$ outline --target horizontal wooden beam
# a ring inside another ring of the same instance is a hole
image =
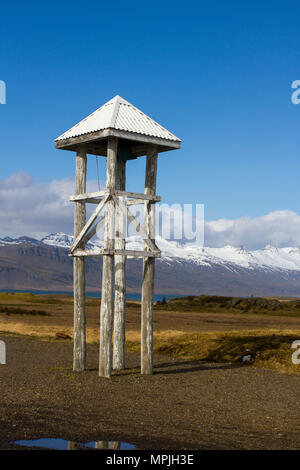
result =
[[[70,253],[69,256],[76,257],[81,257],[92,256],[97,257],[95,256],[111,255],[113,250],[94,248],[96,249],[91,249],[87,250],[77,249],[73,251],[75,252]]]
[[[144,201],[140,199],[129,199],[125,201],[125,202],[127,206],[136,205],[143,205],[145,201]],[[101,201],[100,197],[99,199],[95,198],[88,198],[90,199],[86,200],[86,203],[92,204],[96,204],[97,205]],[[156,201],[149,202],[151,203],[155,203]]]
[[[77,249],[72,253],[68,256],[79,257],[86,257],[90,256],[95,257],[100,257],[106,255],[118,255],[136,257],[153,257],[157,258],[161,257],[161,251],[150,251],[128,250],[120,250],[114,249],[114,250],[95,248],[96,249],[86,250]]]
[[[143,201],[160,202],[162,197],[158,196],[149,195],[142,193],[137,193],[117,190],[113,191],[106,191],[102,190],[104,191],[100,191],[75,195],[70,197],[70,201],[83,201],[95,203],[99,203],[101,199],[107,196],[117,196],[138,199]],[[98,202],[96,198],[99,198]]]
[[[137,133],[109,128],[91,133],[78,136],[70,137],[66,139],[61,139],[56,141],[56,148],[60,149],[64,149],[68,150],[68,147],[71,147],[75,145],[80,145],[91,142],[96,144],[96,141],[100,141],[109,137],[116,137],[128,140],[137,143],[156,144],[161,146],[163,152],[163,146],[168,150],[179,149],[181,145],[181,141],[174,140],[155,137]]]
[[[100,197],[102,198],[89,198],[86,200],[82,200],[85,201],[86,203],[93,204],[99,204],[99,202],[104,198]]]
[[[153,202],[159,202],[161,201],[161,197],[156,195],[148,195],[143,193],[139,193],[123,191],[115,191],[115,193],[114,195],[132,198],[136,199],[145,200]]]
[[[132,199],[130,200],[125,201],[125,202],[127,206],[136,205],[143,205],[144,203],[145,202],[140,199]]]
[[[98,191],[89,193],[85,193],[72,196],[70,196],[69,200],[72,201],[82,201],[95,198],[101,198],[105,197],[106,193],[105,189],[101,191]],[[98,200],[98,204],[100,201],[101,200]]]
[[[94,142],[98,140],[105,139],[110,136],[110,132],[109,129],[107,129],[98,131],[86,134],[72,137],[65,139],[56,140],[56,148],[60,149],[77,144],[82,144],[90,142]]]
[[[158,249],[158,251],[146,251],[132,250],[128,250],[124,249],[126,250],[114,250],[116,255],[128,256],[135,257],[157,257],[157,258],[161,257],[161,253]]]

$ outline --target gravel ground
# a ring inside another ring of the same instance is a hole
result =
[[[124,441],[134,443],[142,449],[300,449],[300,377],[244,366],[181,361],[159,356],[155,358],[155,375],[142,377],[139,373],[139,357],[135,354],[127,354],[127,370],[108,379],[98,378],[98,349],[93,346],[88,346],[88,371],[72,373],[72,346],[70,342],[48,341],[1,335],[7,346],[7,365],[0,365],[0,401],[1,405],[0,426],[0,449],[15,448],[10,442],[21,439],[50,438],[63,438],[71,441],[84,442],[97,440]]]

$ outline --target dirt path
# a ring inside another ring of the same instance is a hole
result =
[[[72,347],[70,343],[50,342],[6,336],[2,336],[7,345],[7,365],[0,365],[0,448],[10,448],[8,441],[46,437],[58,437],[81,442],[95,440],[119,440],[136,443],[140,448],[165,449],[171,448],[216,449],[300,449],[300,377],[287,375],[243,366],[174,361],[165,357],[156,358],[155,375],[148,377],[138,375],[139,357],[133,354],[127,355],[128,368],[123,374],[113,376],[111,380],[99,378],[97,372],[98,349],[92,346],[88,348],[88,371],[76,374],[71,371]]]

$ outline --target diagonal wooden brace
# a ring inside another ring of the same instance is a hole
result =
[[[87,243],[97,232],[103,224],[105,220],[105,215],[104,215],[95,226],[91,229],[90,230],[84,238],[84,242]]]
[[[99,204],[96,208],[76,239],[75,240],[70,250],[72,254],[73,253],[79,245],[84,238],[88,231],[89,230],[103,208],[106,203],[111,197],[110,195],[107,195]]]
[[[134,226],[136,230],[141,236],[145,243],[147,244],[151,251],[157,252],[161,251],[159,249],[153,241],[149,238],[139,222],[136,219],[129,209],[120,198],[113,196],[113,200],[114,199],[116,204],[118,204],[120,208],[124,215],[128,217],[128,219]]]

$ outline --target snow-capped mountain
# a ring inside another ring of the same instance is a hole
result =
[[[224,295],[237,295],[241,296],[256,295],[266,296],[276,295],[300,297],[300,249],[295,247],[276,248],[268,245],[263,249],[249,251],[243,247],[225,246],[221,248],[205,247],[189,244],[182,244],[157,237],[156,242],[162,252],[162,257],[156,260],[156,293],[165,294],[198,294],[202,293]],[[73,236],[62,233],[55,233],[38,240],[27,237],[14,238],[6,237],[0,238],[0,289],[72,290],[73,261],[69,254],[69,249],[73,242]],[[100,291],[102,258],[87,257],[86,262],[86,283],[89,290]],[[127,259],[127,292],[139,292],[141,287],[142,269],[142,259]],[[138,250],[143,248],[143,242],[137,235],[126,240],[127,249]],[[88,243],[87,248],[102,247],[102,242],[98,239]]]
[[[7,236],[3,238],[0,238],[0,246],[7,245],[13,245],[27,243],[35,245],[41,245],[42,243],[43,242],[36,239],[30,237],[24,236],[14,239],[10,237]]]
[[[275,269],[300,270],[300,249],[297,247],[276,248],[268,244],[264,249],[249,251],[243,247],[238,248],[228,245],[221,248],[203,247],[191,244],[181,244],[174,241],[169,241],[157,236],[156,242],[162,252],[162,258],[166,260],[173,260],[174,258],[194,263],[199,265],[208,266],[212,264],[223,264],[221,265],[235,264],[241,267],[251,269],[259,268],[266,269]],[[62,233],[55,233],[43,238],[40,242],[48,245],[66,248],[71,248],[74,239],[73,236]],[[132,236],[127,239],[127,248],[131,250],[136,250],[143,249],[143,242],[139,236]],[[86,244],[88,249],[102,246],[102,242],[96,240],[95,242]],[[17,239],[16,243],[20,243],[21,239]]]
[[[59,233],[50,234],[47,236],[41,239],[41,242],[48,245],[61,247],[64,248],[69,248],[72,246],[74,238],[73,236],[58,232]]]
[[[73,235],[69,235],[59,232],[58,233],[50,234],[39,241],[44,244],[68,249],[72,246],[74,239]],[[90,242],[86,244],[87,249],[92,249],[95,245],[96,244]]]

